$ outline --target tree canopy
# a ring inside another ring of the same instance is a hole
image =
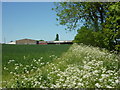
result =
[[[95,32],[96,31],[97,31],[101,29],[102,25],[106,20],[105,18],[109,15],[107,13],[109,10],[108,9],[110,5],[115,4],[110,2],[109,3],[107,2],[58,2],[60,3],[55,3],[56,7],[56,8],[53,9],[57,12],[58,19],[57,17],[58,22],[59,20],[60,25],[65,25],[67,26],[66,29],[70,30],[81,28],[78,26],[82,23],[88,27],[93,27]]]
[[[78,33],[75,38],[74,42],[78,42],[92,45],[101,47],[106,48],[110,50],[111,50],[115,49],[117,45],[116,46],[116,42],[115,44],[116,39],[120,38],[120,2],[58,2],[60,3],[55,3],[56,8],[53,9],[57,12],[58,19],[56,20],[60,22],[58,23],[61,25],[65,25],[67,30],[78,30]],[[83,23],[82,27],[80,27],[81,25],[81,23]]]

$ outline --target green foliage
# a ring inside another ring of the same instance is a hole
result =
[[[116,2],[116,3],[110,6],[109,9],[110,12],[108,12],[109,16],[109,17],[106,18],[106,22],[104,28],[103,29],[103,33],[105,37],[104,40],[105,45],[107,46],[109,50],[115,49],[116,45],[115,47],[114,44],[112,42],[117,39],[120,39],[120,2]]]
[[[82,27],[79,31],[78,29],[78,33],[75,38],[74,42],[87,44],[88,45],[94,42],[94,37],[92,31],[93,30],[88,30],[88,28],[86,27]]]
[[[120,51],[120,45],[116,45],[115,48],[116,50]]]
[[[113,4],[115,3],[109,2],[60,2],[55,4],[56,6],[57,7],[53,9],[57,12],[58,19],[57,17],[58,22],[59,20],[60,25],[64,25],[68,28],[65,29],[72,30],[78,28],[79,28],[79,26],[81,22],[85,24],[83,25],[87,25],[86,26],[94,28],[95,31],[99,31],[102,27],[102,23],[106,22],[105,21],[106,16],[107,18],[107,14],[106,12],[108,11],[108,7]]]
[[[116,47],[116,43],[113,41],[116,41],[116,39],[120,39],[120,15],[119,17],[120,13],[120,2],[115,2],[117,3],[111,3],[113,4],[109,5],[107,13],[106,11],[107,16],[105,20],[107,22],[103,23],[102,21],[103,28],[100,30],[96,32],[94,30],[92,27],[82,27],[82,28],[78,30],[78,34],[76,36],[74,42],[87,44],[88,45],[98,46],[103,48],[107,48],[109,50],[117,50],[119,51],[117,47],[119,46],[117,45]]]
[[[74,42],[79,43],[83,43],[87,45],[91,45],[96,46],[103,47],[104,43],[103,42],[104,37],[102,33],[100,31],[98,32],[94,32],[93,30],[86,27],[80,27],[82,28],[78,30],[78,33],[75,37]]]
[[[116,39],[120,39],[120,2],[60,2],[55,4],[56,6],[57,7],[53,9],[57,12],[58,19],[57,17],[58,22],[59,20],[60,25],[64,25],[66,26],[68,30],[72,30],[77,29],[78,31],[78,33],[75,38],[74,42],[87,44],[88,45],[98,46],[101,47],[106,48],[109,50],[116,50],[116,46],[117,47],[114,42]],[[83,27],[80,28],[81,24],[80,26],[81,21],[83,24],[84,22]]]
[[[38,40],[41,41],[45,41],[43,40]]]

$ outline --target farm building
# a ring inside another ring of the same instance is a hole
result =
[[[36,44],[41,45],[54,44],[73,44],[73,42],[69,40],[70,41],[40,41],[29,39],[23,39],[19,40],[16,40],[16,44]]]
[[[38,45],[39,44],[41,45],[54,44],[73,44],[73,42],[71,41],[36,41]]]
[[[46,45],[47,45],[47,42],[45,41],[36,41],[37,43],[35,44]]]
[[[73,44],[73,42],[71,41],[47,41],[47,44]]]
[[[12,41],[8,43],[6,44],[16,44],[16,42]]]
[[[28,39],[23,39],[19,40],[16,40],[16,44],[36,44],[36,40]]]

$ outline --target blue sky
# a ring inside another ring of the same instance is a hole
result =
[[[15,2],[3,2],[2,5],[2,31],[3,43],[4,41],[8,42],[12,40],[13,41],[26,38],[31,39],[40,40],[42,39],[47,41],[54,40],[56,36],[56,34],[59,34],[60,40],[73,40],[75,35],[76,35],[77,31],[71,31],[73,32],[66,31],[64,26],[57,26],[58,22],[56,20],[56,12],[51,9],[55,7],[53,2]]]

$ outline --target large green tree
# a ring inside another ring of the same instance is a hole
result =
[[[89,44],[95,46],[97,46],[109,49],[110,50],[115,50],[116,46],[119,46],[114,44],[117,44],[115,43],[116,39],[120,38],[120,2],[59,2],[61,3],[56,3],[56,8],[53,9],[57,12],[58,19],[57,17],[58,22],[59,20],[60,25],[65,25],[68,30],[73,30],[77,29],[78,31],[78,33],[75,38],[74,42],[81,42],[85,44]],[[85,23],[81,26],[83,27],[80,27],[81,23]],[[118,47],[117,47],[118,49],[120,48]]]
[[[88,27],[92,27],[94,31],[98,31],[103,27],[102,25],[106,20],[105,18],[107,17],[108,7],[112,4],[114,3],[108,2],[110,3],[106,2],[58,2],[60,3],[55,3],[56,7],[56,8],[53,9],[57,12],[58,19],[57,17],[58,22],[59,20],[60,25],[65,25],[67,26],[66,29],[70,30],[81,28],[78,26],[82,23]]]
[[[110,11],[106,14],[110,15],[106,18],[106,22],[104,26],[105,26],[103,30],[103,33],[105,37],[104,42],[107,48],[108,46],[108,49],[117,48],[115,47],[119,45],[113,45],[112,41],[113,43],[113,41],[116,42],[118,41],[115,39],[120,39],[120,2],[116,2],[116,3],[112,5],[108,8],[109,10]],[[120,50],[120,46],[118,49]]]

